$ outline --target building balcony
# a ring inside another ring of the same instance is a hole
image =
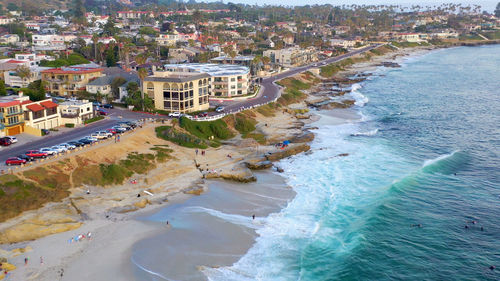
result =
[[[24,124],[24,120],[19,120],[21,121],[10,123],[4,123],[4,126],[8,128],[8,127],[12,127],[18,125]]]
[[[76,114],[61,114],[61,117],[64,118],[76,118],[80,116],[78,113],[74,113]]]
[[[16,115],[18,115],[23,114],[23,110],[18,111],[9,113],[5,112],[7,113],[3,113],[5,114],[5,117]]]

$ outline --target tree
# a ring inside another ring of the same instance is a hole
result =
[[[500,2],[499,2],[496,7],[495,12],[494,12],[496,17],[499,18],[500,18]]]
[[[81,24],[83,24],[85,21],[85,13],[86,11],[82,0],[74,0],[73,5],[73,15],[75,19],[75,21]]]
[[[144,79],[148,76],[148,72],[147,69],[144,68],[140,68],[138,71],[138,75],[140,79],[141,83],[141,90],[142,88],[142,84]]]
[[[112,46],[110,45],[106,51],[106,65],[109,67],[116,66],[117,62],[117,59],[115,53],[114,46]]]
[[[23,66],[18,66],[16,69],[16,73],[22,80],[24,85],[24,82],[26,82],[26,79],[30,78],[31,74],[31,71],[29,67]]]
[[[45,82],[41,80],[37,80],[29,84],[27,89],[23,89],[23,93],[29,96],[31,101],[39,101],[45,99]]]
[[[6,86],[5,88],[5,83],[4,81],[0,79],[0,96],[5,96],[7,95]]]
[[[121,77],[117,77],[113,79],[111,83],[111,87],[112,93],[115,98],[119,98],[119,87],[128,81],[125,78]]]
[[[114,36],[117,32],[117,30],[114,23],[114,19],[110,17],[106,23],[103,28],[103,34],[109,36]]]

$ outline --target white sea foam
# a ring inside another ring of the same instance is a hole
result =
[[[241,225],[253,229],[257,229],[261,227],[265,224],[265,219],[257,218],[254,220],[250,217],[240,215],[224,213],[213,209],[197,206],[189,207],[184,209],[189,212],[196,212],[207,213],[213,216],[236,225]]]
[[[460,151],[461,150],[456,150],[451,153],[442,155],[441,155],[433,159],[426,160],[423,164],[422,168],[436,163],[440,161],[448,158],[453,156],[456,153]]]
[[[362,107],[363,106],[367,103],[369,102],[369,98],[365,96],[361,93],[358,90],[362,87],[360,84],[356,83],[352,85],[350,94],[355,100],[355,105]]]
[[[375,130],[371,130],[366,132],[359,132],[351,134],[353,136],[373,136],[377,134],[378,133],[378,129],[373,129]]]

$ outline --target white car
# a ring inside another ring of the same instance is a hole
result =
[[[66,143],[61,143],[63,144],[59,144],[59,146],[62,146],[68,149],[68,150],[72,150],[76,148],[76,146]]]
[[[113,136],[113,134],[109,132],[105,131],[97,131],[99,132],[95,132],[97,133],[101,135],[103,135],[107,137],[105,138],[109,138]]]
[[[66,151],[68,150],[64,147],[60,146],[53,146],[49,148],[55,151],[57,151],[57,153],[67,152]]]
[[[126,131],[126,128],[118,126],[113,126],[112,129],[115,129],[117,132],[122,133]]]
[[[100,140],[108,138],[105,136],[107,135],[103,135],[98,133],[94,133],[89,136],[96,139],[96,140]]]
[[[222,106],[220,106],[216,108],[215,111],[218,112],[223,112],[224,111],[224,107]]]
[[[86,137],[85,138],[90,140],[94,142],[99,140],[97,138],[92,136],[92,135]]]
[[[170,117],[179,118],[183,115],[179,112],[172,112],[167,115]]]
[[[46,153],[49,155],[54,155],[58,153],[59,152],[54,149],[47,147],[43,148],[42,148],[38,151]]]
[[[5,137],[8,138],[9,138],[11,142],[11,144],[17,143],[18,141],[16,137],[10,136]]]

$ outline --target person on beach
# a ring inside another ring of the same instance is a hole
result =
[[[117,142],[120,142],[120,136],[118,134],[117,138]]]
[[[253,220],[255,220],[255,214],[253,214],[252,217]]]
[[[24,258],[25,266],[28,264],[28,258],[26,257]]]
[[[44,264],[43,259],[43,257],[40,257],[40,265],[43,265]]]
[[[169,221],[167,219],[166,223],[167,227],[169,225]]]
[[[196,157],[198,154],[198,149],[196,149],[195,151]]]

